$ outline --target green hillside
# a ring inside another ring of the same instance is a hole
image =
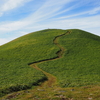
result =
[[[39,67],[48,72],[52,74],[58,78],[58,81],[62,87],[66,87],[71,86],[71,87],[87,85],[91,85],[98,84],[100,81],[100,37],[94,35],[84,31],[78,30],[71,30],[71,34],[63,36],[59,41],[60,43],[65,49],[66,50],[62,58],[54,61],[44,62],[46,63],[39,64]]]
[[[71,29],[69,35],[69,30],[51,29],[48,29],[44,30],[28,34],[22,37],[16,39],[2,46],[0,46],[0,96],[5,95],[3,94],[9,93],[15,91],[31,88],[33,86],[39,85],[43,81],[47,80],[47,76],[42,72],[31,67],[29,65],[35,62],[39,62],[44,61],[43,63],[38,63],[38,66],[45,71],[57,77],[58,83],[63,87],[72,87],[88,85],[99,84],[100,82],[100,37],[84,31],[75,29]],[[61,48],[54,44],[54,41],[55,37],[59,36],[62,35],[58,40],[60,45],[62,46],[64,50],[63,54],[60,54],[60,59],[54,59],[55,58],[57,58],[57,53]],[[53,59],[55,60],[50,60],[48,59]],[[49,60],[48,61],[45,61],[45,60]],[[64,35],[61,34],[66,34]]]

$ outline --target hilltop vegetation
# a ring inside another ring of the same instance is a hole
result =
[[[47,29],[47,30],[40,31],[28,34],[15,40],[0,47],[0,91],[1,95],[14,91],[16,91],[24,89],[31,88],[32,86],[39,85],[39,82],[45,81],[47,78],[42,72],[35,69],[31,68],[28,64],[39,61],[56,57],[56,52],[60,50],[60,48],[56,46],[53,42],[54,38],[57,36],[68,32],[68,30],[51,29]],[[100,51],[100,37],[94,35],[90,33],[80,30],[72,29],[70,34],[67,34],[59,38],[59,44],[63,46],[65,50],[64,49],[64,53],[60,59],[58,59],[41,63],[38,64],[39,67],[47,72],[52,74],[57,77],[58,83],[63,87],[71,87],[87,85],[95,84],[99,84],[100,82]]]

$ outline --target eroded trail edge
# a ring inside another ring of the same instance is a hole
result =
[[[57,36],[53,39],[53,43],[59,47],[60,48],[59,51],[56,52],[57,56],[53,58],[40,60],[40,61],[33,62],[28,64],[29,65],[34,68],[42,72],[46,75],[47,79],[47,81],[45,81],[45,82],[40,85],[42,86],[47,86],[51,87],[52,86],[57,85],[57,81],[56,77],[51,74],[46,72],[37,66],[39,63],[43,63],[43,62],[55,60],[61,58],[64,53],[65,50],[64,47],[63,47],[58,43],[58,39],[61,37],[70,33],[70,31],[68,31],[65,33]]]

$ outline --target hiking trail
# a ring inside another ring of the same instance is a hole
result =
[[[57,81],[56,77],[51,74],[46,72],[37,66],[37,64],[42,63],[47,61],[56,60],[60,58],[61,58],[64,53],[65,50],[64,47],[63,47],[58,43],[58,39],[63,36],[70,33],[70,31],[67,31],[66,33],[59,35],[54,38],[53,43],[59,47],[60,49],[60,50],[56,52],[57,56],[53,58],[47,59],[42,60],[31,63],[29,65],[34,68],[42,72],[46,75],[48,80],[41,84],[41,87],[45,86],[49,87],[53,86],[57,86]]]

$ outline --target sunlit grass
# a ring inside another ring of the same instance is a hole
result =
[[[60,86],[65,87],[70,87],[81,86],[90,85],[99,84],[100,80],[100,37],[94,35],[84,31],[78,30],[70,30],[72,31],[71,34],[66,35],[59,38],[59,42],[65,49],[66,50],[62,58],[52,61],[42,63],[38,65],[41,68],[49,73],[50,73],[57,77],[58,81],[60,85]]]
[[[22,90],[23,89],[30,88],[35,85],[38,85],[40,79],[40,81],[42,81],[46,80],[47,77],[40,71],[37,70],[27,65],[35,61],[52,58],[56,56],[55,51],[56,53],[59,49],[58,47],[53,44],[53,40],[55,37],[56,36],[64,33],[67,30],[56,30],[52,29],[54,30],[45,30],[32,33],[29,34],[14,40],[15,41],[11,41],[11,42],[0,47],[0,91],[1,95],[7,93],[14,91]]]
[[[40,71],[28,66],[28,64],[46,59],[48,59],[56,57],[56,52],[59,51],[59,47],[56,46],[53,42],[54,38],[59,35],[63,34],[67,32],[67,30],[62,30],[49,29],[41,31],[40,31],[28,34],[0,47],[0,94],[1,96],[7,93],[20,90],[26,89],[36,85],[40,85],[38,83],[47,79],[47,76],[46,76]],[[100,37],[94,35],[84,31],[78,30],[71,30],[71,33],[66,35],[59,38],[59,43],[63,48],[64,46],[64,51],[63,55],[61,54],[62,58],[54,60],[45,62],[38,64],[39,67],[47,72],[52,74],[57,77],[57,80],[60,86],[65,88],[68,87],[77,87],[89,85],[99,85],[100,81]],[[68,94],[70,98],[72,94]],[[51,91],[51,96],[54,95]]]

